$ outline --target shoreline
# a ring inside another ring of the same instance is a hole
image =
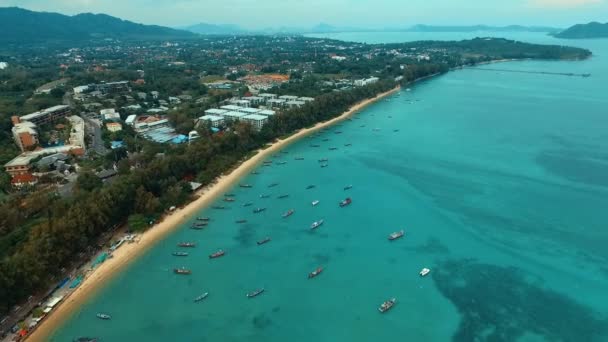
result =
[[[399,91],[402,88],[398,86],[373,98],[364,100],[354,105],[339,116],[324,122],[317,123],[312,127],[302,129],[284,139],[277,140],[263,149],[258,150],[256,154],[244,161],[229,173],[221,176],[211,184],[195,193],[196,199],[164,217],[162,221],[156,224],[140,235],[138,242],[124,245],[113,252],[113,257],[97,267],[87,278],[52,311],[39,324],[24,340],[31,341],[45,341],[74,314],[82,304],[98,292],[113,277],[120,273],[132,262],[174,231],[195,214],[209,205],[233,186],[242,178],[269,156],[297,141],[319,130],[344,120],[373,103]]]

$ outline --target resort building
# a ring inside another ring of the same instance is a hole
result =
[[[298,99],[298,96],[288,95],[281,95],[283,96],[279,96],[279,100],[280,99],[287,101],[294,101]]]
[[[254,128],[255,129],[259,131],[267,122],[268,121],[268,117],[263,115],[255,114],[252,114],[242,117],[242,120],[251,124]]]
[[[306,104],[307,103],[303,101],[293,100],[291,101],[289,101],[285,102],[285,107],[290,108],[288,109],[298,108]]]
[[[239,99],[234,99],[236,100],[231,100],[228,102],[232,105],[238,106],[239,107],[243,107],[248,108],[246,107],[251,107],[251,103],[249,100]]]
[[[67,153],[75,155],[83,155],[84,151],[83,147],[71,145],[46,148],[42,148],[29,152],[25,152],[5,164],[5,171],[12,176],[28,173],[31,167],[30,163],[32,160],[49,155],[60,153]]]
[[[251,108],[242,108],[237,111],[247,114],[257,114],[260,110],[261,109]]]
[[[240,112],[234,111],[230,111],[223,114],[222,115],[225,120],[230,120],[237,121],[247,115],[247,114]]]
[[[276,99],[277,97],[277,95],[276,94],[264,93],[260,93],[262,94],[258,94],[258,97],[262,98],[264,103],[268,103],[269,100]]]
[[[22,152],[38,144],[39,142],[38,137],[38,133],[36,130],[36,126],[34,123],[26,121],[18,123],[12,128],[12,132],[14,140],[16,144]]]
[[[221,106],[220,108],[225,110],[228,111],[237,111],[241,109],[242,107],[234,105],[224,105],[226,106]]]
[[[262,97],[256,96],[253,96],[249,97],[245,97],[242,99],[247,100],[251,103],[251,105],[255,106],[260,105],[265,103],[265,99]]]
[[[273,108],[279,108],[279,109],[284,107],[286,100],[282,99],[271,99],[267,101],[267,106]]]
[[[13,117],[13,124],[25,121],[31,122],[37,125],[52,122],[65,117],[70,114],[70,107],[66,105],[60,105],[52,107],[39,111],[19,117]],[[14,121],[17,120],[17,122]]]
[[[356,80],[354,81],[354,85],[357,86],[364,86],[375,83],[379,81],[379,78],[377,77],[369,77],[371,78]]]
[[[198,118],[197,126],[208,123],[213,127],[217,128],[223,126],[224,124],[224,119],[222,116],[212,115],[205,115]]]
[[[277,113],[276,112],[272,110],[265,109],[257,112],[256,114],[261,115],[263,115],[269,117],[273,116]]]
[[[223,109],[212,108],[204,111],[205,115],[209,115],[220,116],[224,113],[225,113],[229,110]]]

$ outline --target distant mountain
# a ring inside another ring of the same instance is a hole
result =
[[[224,24],[220,25],[204,23],[200,23],[195,25],[184,27],[183,29],[191,32],[206,35],[219,35],[248,34],[252,33],[247,30],[242,28],[237,25],[229,24]]]
[[[69,16],[56,13],[36,12],[14,7],[0,8],[0,42],[32,42],[54,40],[61,40],[70,41],[97,38],[136,39],[159,39],[196,37],[196,35],[190,32],[160,26],[139,24],[102,14],[95,14],[87,13]]]
[[[608,23],[591,22],[587,24],[578,24],[571,27],[554,35],[555,37],[560,38],[576,39],[589,38],[608,38]]]
[[[552,27],[532,26],[511,25],[507,26],[499,26],[478,25],[466,26],[442,26],[420,25],[416,25],[406,30],[408,31],[415,32],[474,32],[478,31],[495,32],[558,32],[560,29]]]

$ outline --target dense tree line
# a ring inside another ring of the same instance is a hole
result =
[[[233,168],[251,152],[269,142],[315,123],[335,117],[360,100],[374,96],[395,86],[394,82],[384,81],[370,86],[357,88],[350,91],[322,95],[313,103],[277,116],[260,132],[256,132],[249,125],[236,123],[224,135],[213,135],[207,130],[202,130],[200,139],[188,146],[178,146],[159,157],[154,149],[144,149],[137,161],[139,167],[118,176],[109,184],[104,186],[92,173],[83,172],[79,177],[75,196],[68,199],[58,199],[51,193],[39,193],[40,199],[31,198],[25,205],[26,211],[19,212],[16,206],[24,204],[17,201],[10,201],[0,206],[0,229],[18,226],[32,214],[38,217],[34,224],[11,232],[17,232],[19,244],[10,246],[7,242],[7,252],[0,262],[0,312],[5,312],[11,306],[35,292],[44,288],[61,273],[62,268],[95,245],[101,235],[115,225],[127,222],[133,230],[145,229],[146,223],[160,216],[171,206],[184,204],[191,197],[189,184],[184,180],[193,178],[207,185],[221,174]]]

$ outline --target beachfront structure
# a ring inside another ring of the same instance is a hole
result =
[[[273,116],[277,113],[276,112],[272,110],[265,109],[257,112],[256,114],[261,115],[263,115],[269,117]]]
[[[243,115],[242,120],[251,124],[254,128],[255,129],[259,131],[267,122],[268,121],[268,117],[263,115],[255,114],[250,114],[245,116],[244,117]]]
[[[212,126],[210,127],[216,127],[216,128],[220,127],[224,125],[224,119],[222,116],[214,115],[205,115],[198,118],[197,126],[208,123]]]
[[[363,86],[375,83],[379,81],[379,78],[377,77],[369,77],[371,78],[355,80],[354,83],[355,86]]]
[[[222,114],[227,112],[229,110],[223,109],[212,108],[204,111],[205,115],[221,116]]]
[[[289,101],[285,102],[285,107],[289,108],[290,109],[294,108],[298,108],[306,104],[307,103],[303,101],[293,100],[291,101]]]
[[[70,114],[70,107],[66,105],[58,105],[53,107],[52,107],[32,113],[19,117],[13,117],[13,122],[14,124],[25,121],[31,122],[37,125],[52,122],[65,117]]]
[[[267,106],[273,108],[283,108],[285,104],[287,101],[283,99],[271,99],[267,101]]]
[[[236,100],[231,100],[229,101],[230,105],[234,105],[239,107],[243,107],[248,108],[246,107],[251,107],[251,103],[249,100],[239,99],[234,99]]]
[[[16,124],[12,128],[12,134],[16,144],[22,152],[29,148],[34,146],[39,143],[38,137],[38,133],[36,130],[36,125],[31,122],[26,121],[24,122],[20,122]]]
[[[100,110],[100,114],[103,120],[106,121],[117,121],[121,119],[119,113],[114,110],[116,109],[110,108],[108,109],[104,109]]]

